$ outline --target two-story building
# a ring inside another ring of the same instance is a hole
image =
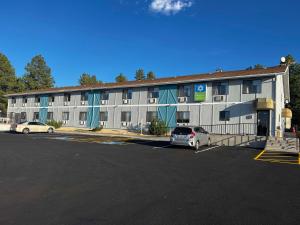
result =
[[[136,129],[145,128],[155,118],[163,120],[171,129],[179,125],[202,126],[211,133],[232,134],[275,135],[276,131],[285,129],[290,126],[290,114],[286,112],[285,105],[290,99],[289,92],[289,74],[287,66],[278,66],[269,68],[221,72],[162,78],[152,80],[134,81],[119,83],[107,83],[90,86],[65,87],[11,94],[7,95],[8,99],[8,117],[17,122],[28,121],[39,121],[44,123],[48,120],[62,121],[64,126],[84,128],[94,128],[100,126],[112,129]]]

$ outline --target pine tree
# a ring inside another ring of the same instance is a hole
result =
[[[25,68],[26,72],[26,73],[23,78],[25,84],[25,88],[28,90],[35,90],[40,89],[51,88],[53,87],[55,82],[54,79],[51,74],[51,70],[49,66],[48,67],[45,61],[45,60],[42,55],[38,55],[34,57],[33,57],[30,63],[27,64]]]
[[[156,75],[151,71],[148,73],[147,74],[147,78],[145,79],[149,80],[152,80],[156,79]]]
[[[97,78],[95,75],[91,75],[87,73],[83,73],[80,77],[79,82],[80,85],[83,86],[88,85],[92,85],[102,83],[102,81],[97,80]]]
[[[138,69],[136,72],[135,79],[138,80],[145,80],[145,76],[144,71],[143,69]]]
[[[126,82],[127,81],[127,77],[121,73],[115,78],[115,79],[117,83]]]

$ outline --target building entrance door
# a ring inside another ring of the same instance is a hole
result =
[[[269,136],[269,132],[270,116],[270,111],[266,110],[262,111],[257,111],[257,135],[260,136]]]

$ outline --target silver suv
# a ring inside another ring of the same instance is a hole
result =
[[[172,145],[176,145],[187,146],[192,147],[198,150],[200,146],[206,145],[210,145],[211,143],[210,137],[208,132],[206,131],[201,127],[176,127],[171,134],[170,140],[170,144]]]

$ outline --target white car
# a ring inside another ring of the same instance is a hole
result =
[[[54,133],[55,129],[54,127],[46,125],[46,124],[38,122],[23,122],[25,123],[17,124],[16,124],[12,126],[12,130],[16,132],[25,134],[34,133]]]

